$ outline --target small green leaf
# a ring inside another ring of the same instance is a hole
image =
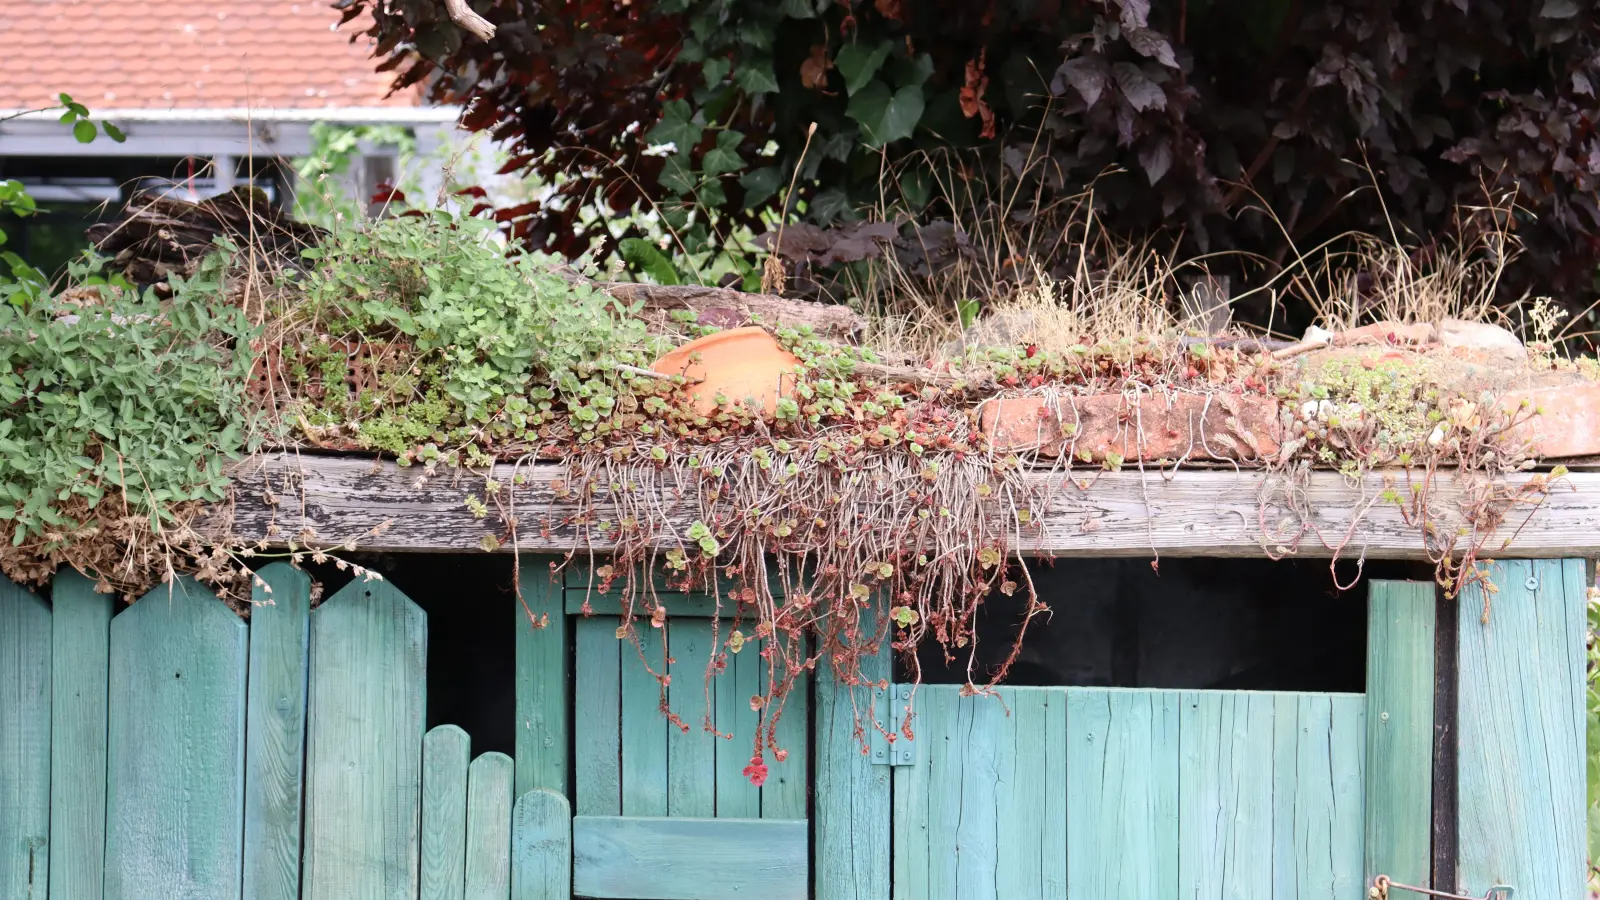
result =
[[[661,250],[649,241],[638,238],[629,238],[619,241],[618,248],[624,260],[631,268],[648,276],[659,285],[676,285],[681,283],[676,271],[671,262]]]
[[[870,146],[879,147],[910,136],[925,109],[921,87],[911,86],[903,87],[893,92],[881,81],[874,81],[851,97],[845,114],[860,123],[866,133]]]
[[[97,130],[93,123],[87,120],[81,119],[74,123],[72,131],[74,138],[80,143],[91,143],[95,138],[97,134]]]
[[[859,90],[868,84],[881,67],[894,47],[891,41],[885,40],[870,48],[859,42],[847,44],[840,49],[834,60],[835,67],[845,79],[847,93],[852,96]]]
[[[897,58],[891,64],[891,77],[898,86],[921,86],[931,77],[934,67],[931,57],[928,53],[921,53],[912,58]]]
[[[126,136],[118,127],[111,123],[103,123],[101,127],[107,136],[111,138],[114,142],[121,143],[126,140]]]
[[[774,195],[781,185],[782,175],[776,166],[767,166],[744,173],[738,180],[745,190],[745,208],[759,206]]]
[[[753,94],[779,91],[779,87],[770,60],[750,62],[739,69],[734,78],[736,84],[747,92]]]
[[[744,162],[737,152],[737,147],[742,135],[737,132],[723,132],[718,139],[717,146],[707,152],[702,159],[702,170],[705,178],[714,178],[727,173],[741,170],[744,166]],[[728,134],[734,135],[732,140],[724,140]]]
[[[713,86],[722,82],[726,77],[731,67],[730,62],[725,58],[708,58],[702,64],[702,73],[708,86]]]

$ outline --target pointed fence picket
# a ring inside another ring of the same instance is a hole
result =
[[[49,602],[0,578],[0,897],[21,900],[114,900],[160,896],[192,900],[293,900],[297,898],[475,900],[570,897],[571,817],[564,797],[547,790],[531,790],[515,802],[513,758],[494,752],[471,759],[469,736],[452,725],[423,734],[427,625],[423,611],[386,581],[354,582],[313,611],[309,577],[284,563],[262,568],[248,622],[194,581],[182,578],[114,614],[112,599],[72,572],[56,578]]]

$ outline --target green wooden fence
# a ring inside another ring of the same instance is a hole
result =
[[[353,582],[312,611],[308,578],[286,565],[267,566],[248,624],[190,579],[157,589],[113,617],[112,601],[73,573],[57,578],[50,603],[0,580],[0,897],[33,900],[118,900],[140,898],[287,900],[562,898],[570,896],[570,817],[565,796],[541,787],[515,798],[512,758],[491,752],[470,760],[470,738],[452,725],[425,733],[427,617],[411,600],[383,581]]]

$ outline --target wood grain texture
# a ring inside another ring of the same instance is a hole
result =
[[[302,891],[303,900],[411,900],[419,891],[421,780],[421,757],[426,689],[427,626],[425,613],[388,582],[356,580],[312,612],[310,679]]]
[[[1272,771],[1274,706],[1272,695],[1252,692],[1191,691],[1180,694],[1179,884],[1181,897],[1244,900],[1272,897],[1272,890],[1273,784],[1267,774]]]
[[[566,798],[557,792],[538,788],[517,798],[513,813],[512,846],[512,900],[567,900],[571,897],[572,853],[571,812]]]
[[[715,741],[717,816],[752,818],[762,816],[762,789],[752,785],[743,772],[750,758],[759,717],[750,704],[751,697],[759,695],[765,664],[753,645],[747,645],[737,654],[727,652],[727,670],[716,679],[715,688],[716,723],[719,731],[732,737]],[[803,764],[800,768],[803,780],[806,769]],[[803,811],[790,818],[804,817]],[[726,643],[726,628],[723,636]]]
[[[640,648],[625,640],[620,647],[621,667],[621,811],[623,816],[666,816],[668,808],[668,722],[662,711],[662,687],[656,675],[666,673],[664,643],[668,634],[662,629],[640,629]]]
[[[0,577],[0,896],[44,900],[50,887],[51,854],[51,726],[52,617],[50,609],[32,593]]]
[[[517,725],[514,744],[516,764],[516,794],[544,787],[564,793],[568,790],[568,638],[562,585],[543,574],[547,560],[535,557],[522,560],[528,575],[522,582],[522,601],[516,608],[516,703]],[[542,624],[536,628],[528,619],[529,612]]]
[[[465,867],[467,836],[468,778],[470,759],[470,738],[464,730],[454,725],[440,725],[428,731],[423,738],[422,824],[420,854],[420,900],[463,900],[465,893]]]
[[[468,900],[507,900],[510,894],[510,882],[513,788],[515,765],[511,758],[501,753],[489,752],[472,761],[469,770],[466,839],[465,895]]]
[[[576,808],[582,815],[618,815],[621,811],[620,729],[621,713],[620,654],[633,648],[616,637],[617,618],[598,617],[578,618],[575,623],[574,721],[576,754],[574,759]]]
[[[808,826],[805,820],[594,817],[573,818],[573,891],[578,896],[598,898],[635,898],[639,900],[734,900],[757,897],[767,900],[805,900],[808,896]]]
[[[710,620],[684,618],[670,621],[668,628],[671,682],[667,696],[672,712],[681,719],[681,726],[668,724],[668,815],[701,818],[713,817],[716,812],[715,778],[716,774],[716,737],[706,728],[713,707],[708,696],[715,686],[715,679],[708,681],[707,669],[713,652]]]
[[[1581,560],[1503,561],[1490,566],[1489,576],[1498,589],[1486,624],[1482,620],[1483,594],[1479,585],[1464,591],[1461,599],[1458,787],[1459,791],[1459,891],[1481,894],[1494,884],[1512,885],[1520,897],[1581,897],[1584,891],[1586,774],[1584,756],[1585,575]]]
[[[1047,688],[1018,688],[1001,691],[1001,699],[1010,711],[1010,717],[1000,730],[1011,750],[1001,757],[996,797],[998,803],[996,870],[999,897],[1052,898],[1065,896],[1067,852],[1066,845],[1066,692]],[[1021,816],[1008,813],[1011,808],[1025,811]]]
[[[310,578],[305,572],[277,562],[256,573],[264,583],[253,586],[247,704],[243,900],[295,900],[299,897],[301,820],[309,648]]]
[[[109,643],[107,818],[105,897],[109,900],[139,900],[155,897],[208,900],[241,896],[248,635],[246,623],[192,579],[182,578],[153,590],[111,620]]]
[[[94,592],[92,581],[67,569],[56,574],[51,589],[52,625],[50,824],[51,897],[60,900],[100,900],[103,894],[105,845],[109,652],[109,628],[113,610],[113,596]]]
[[[798,819],[807,817],[810,733],[810,677],[802,675],[796,679],[784,701],[775,731],[778,746],[789,755],[780,762],[771,751],[765,755],[770,774],[761,789],[761,818]],[[765,697],[769,675],[764,659],[753,653],[748,662],[757,664],[760,672],[759,691]],[[735,731],[734,744],[749,743],[748,732],[742,735]],[[720,811],[720,797],[718,816],[733,814]]]
[[[1367,658],[1365,883],[1382,873],[1401,884],[1428,885],[1431,868],[1432,820],[1432,773],[1434,736],[1435,600],[1433,583],[1374,581],[1369,583]]]
[[[856,728],[859,722],[871,729],[873,687],[846,685],[834,677],[827,663],[819,666],[815,692],[814,829],[815,900],[881,900],[890,896],[891,828],[890,766],[874,766],[862,752],[867,736]],[[863,678],[886,681],[891,677],[887,645],[879,655],[861,660]]]
[[[1067,736],[1068,896],[1128,900],[1178,895],[1178,778],[1179,774],[1178,703],[1176,693],[1106,689],[1081,689],[1068,692]]]
[[[1272,897],[1302,900],[1360,900],[1366,895],[1363,880],[1363,775],[1365,698],[1361,695],[1343,695],[1274,693],[1273,796]]]
[[[1014,543],[1019,551],[1070,556],[1148,556],[1153,552],[1176,556],[1263,557],[1261,522],[1275,535],[1296,532],[1298,520],[1287,505],[1285,483],[1259,471],[1183,470],[1167,478],[1160,473],[1100,472],[1076,476],[1090,485],[1086,490],[1046,472],[1028,475],[1042,497],[1033,514],[1042,527],[1025,530]],[[472,476],[426,476],[420,471],[360,458],[273,455],[254,456],[233,468],[238,498],[230,520],[212,525],[246,540],[283,544],[307,528],[334,542],[360,537],[362,549],[377,551],[477,551],[483,535],[501,531],[496,521],[476,519],[463,502],[467,494],[481,495],[483,480]],[[1426,559],[1420,531],[1392,504],[1373,503],[1388,481],[1407,491],[1405,473],[1372,473],[1353,485],[1336,472],[1314,472],[1295,493],[1301,508],[1311,510],[1311,524],[1335,543],[1365,509],[1343,553],[1378,558]],[[1527,557],[1581,556],[1600,549],[1600,473],[1569,473],[1525,523],[1523,509],[1516,510],[1490,546],[1499,555]],[[565,552],[579,546],[609,549],[598,535],[581,541],[569,523],[577,507],[557,497],[550,484],[570,478],[565,466],[522,466],[526,479],[510,502],[518,519],[520,552]],[[1481,482],[1444,473],[1433,484],[1436,525],[1445,532],[1456,528],[1461,503]],[[684,527],[698,516],[690,492],[682,499],[662,498],[667,517]],[[1309,533],[1297,547],[1301,556],[1328,557],[1334,551]],[[512,466],[498,466],[491,477],[511,485]],[[1503,480],[1513,486],[1535,476],[1521,473]],[[608,518],[602,490],[597,518]],[[387,522],[381,535],[362,537]],[[279,502],[263,501],[269,491]]]

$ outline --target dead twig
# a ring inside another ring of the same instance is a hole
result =
[[[469,7],[466,0],[444,0],[444,5],[451,20],[481,40],[488,41],[496,35],[496,27]]]

